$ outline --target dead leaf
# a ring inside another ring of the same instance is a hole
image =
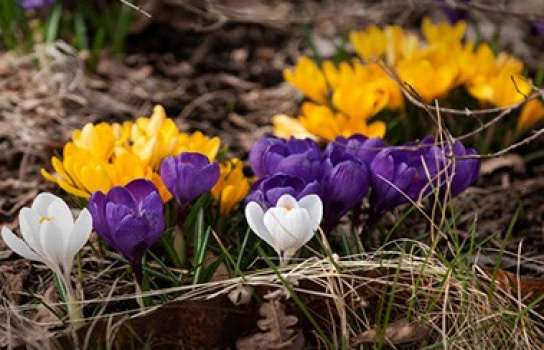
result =
[[[514,172],[519,173],[525,173],[526,171],[524,160],[519,155],[515,154],[509,154],[504,156],[493,158],[487,159],[482,161],[480,169],[480,174],[485,175],[491,174],[499,169],[504,168],[511,168]]]
[[[300,329],[292,329],[298,322],[297,316],[286,315],[285,310],[285,305],[278,300],[273,300],[263,304],[259,311],[264,318],[257,322],[258,327],[263,331],[243,338],[237,341],[236,345],[239,350],[271,349],[294,350],[303,348],[304,344],[304,338]]]
[[[544,279],[540,278],[534,278],[519,276],[513,273],[501,269],[496,272],[495,279],[495,283],[499,285],[501,289],[508,293],[513,294],[519,291],[523,299],[535,300],[544,294]],[[493,268],[482,268],[490,278],[493,278]]]
[[[385,331],[385,335],[387,342],[395,345],[416,342],[426,338],[430,332],[430,328],[415,322],[409,323],[404,318],[389,324]],[[354,345],[358,345],[362,343],[371,343],[375,342],[377,336],[381,336],[383,332],[378,332],[375,328],[364,332],[353,338]]]

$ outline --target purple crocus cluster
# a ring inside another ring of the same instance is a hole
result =
[[[298,140],[293,138],[286,140],[268,136],[257,141],[250,151],[249,160],[252,168],[259,179],[253,186],[245,202],[256,201],[265,209],[275,205],[280,196],[287,193],[298,199],[308,194],[318,194],[324,203],[324,219],[322,227],[325,232],[330,232],[342,217],[352,208],[359,206],[362,200],[369,192],[370,214],[372,220],[376,220],[388,211],[403,203],[414,201],[435,191],[442,195],[450,194],[456,196],[474,182],[477,177],[479,169],[479,159],[469,157],[476,154],[475,149],[467,149],[458,141],[442,146],[437,145],[434,139],[429,137],[417,143],[410,143],[397,147],[388,146],[382,139],[355,135],[348,138],[339,137],[327,145],[324,151],[311,139]]]

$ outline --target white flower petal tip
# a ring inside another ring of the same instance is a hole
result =
[[[272,207],[265,211],[255,202],[250,202],[246,207],[246,218],[250,227],[255,233],[258,236],[270,245],[278,254],[280,258],[280,265],[285,266],[301,247],[311,240],[319,226],[323,215],[323,205],[321,199],[316,195],[309,195],[304,197],[298,201],[290,195],[282,195],[278,201],[276,206]]]
[[[5,226],[2,230],[2,237],[5,243],[16,253],[28,259],[44,263],[57,274],[62,274],[64,279],[69,276],[75,254],[84,246],[88,239],[92,229],[92,218],[87,209],[83,209],[76,223],[68,206],[61,198],[49,193],[41,193],[35,199],[31,207],[21,209],[19,216],[20,228],[23,239],[18,237]]]

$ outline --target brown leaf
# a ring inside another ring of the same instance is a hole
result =
[[[515,173],[525,173],[525,163],[523,159],[519,155],[513,154],[503,156],[494,158],[487,159],[482,161],[480,169],[480,174],[485,175],[490,174],[502,168],[508,168],[512,169]]]
[[[544,279],[540,278],[534,278],[519,276],[513,273],[501,269],[496,272],[495,283],[499,285],[504,291],[512,294],[517,293],[518,289],[523,299],[534,300],[544,294]],[[492,279],[493,273],[493,268],[482,268]]]
[[[385,331],[385,336],[388,342],[395,345],[420,341],[428,336],[430,332],[429,328],[420,324],[415,322],[411,323],[407,322],[404,318],[389,324]],[[354,346],[363,343],[371,343],[375,342],[377,336],[382,336],[383,332],[378,332],[375,328],[364,332],[353,338]]]
[[[260,313],[264,318],[257,322],[258,327],[264,332],[256,333],[238,340],[236,344],[239,350],[262,349],[260,350],[271,349],[295,350],[304,348],[304,338],[300,329],[290,329],[298,323],[297,317],[285,314],[285,305],[278,300],[273,300],[263,304],[260,309]]]

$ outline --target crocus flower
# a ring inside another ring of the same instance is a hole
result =
[[[319,181],[314,181],[307,183],[299,177],[280,173],[259,180],[253,184],[250,193],[246,198],[246,203],[253,201],[258,203],[262,208],[267,209],[276,205],[280,197],[286,194],[290,195],[296,199],[300,199],[305,196],[311,194],[321,195],[321,185]]]
[[[277,138],[272,136],[259,139],[252,147],[249,154],[249,161],[251,166],[257,177],[262,178],[275,173],[282,173],[299,177],[308,182],[310,182],[321,178],[323,173],[321,149],[316,142],[311,139],[299,139],[291,138],[288,140]]]
[[[291,195],[286,194],[281,197],[275,206],[264,211],[262,207],[256,202],[249,202],[245,209],[246,218],[251,229],[262,239],[266,242],[278,253],[280,260],[280,266],[285,266],[296,252],[311,239],[318,228],[323,214],[323,207],[320,198],[316,195],[309,195],[302,198],[298,201]]]
[[[302,56],[297,63],[293,70],[284,70],[283,74],[286,81],[290,83],[296,88],[302,92],[311,99],[322,104],[327,104],[327,94],[328,96],[327,83],[324,74],[316,63],[306,56]]]
[[[421,144],[430,146],[426,152],[424,152],[421,161],[429,174],[433,182],[433,186],[437,186],[443,197],[449,189],[449,194],[454,197],[461,193],[477,179],[479,173],[480,161],[478,158],[464,158],[462,157],[477,155],[477,150],[470,148],[465,148],[461,141],[455,140],[452,144],[447,143],[443,146],[435,145],[435,141],[432,137],[428,137],[422,140]]]
[[[87,209],[83,209],[75,222],[69,207],[61,198],[49,193],[41,193],[34,200],[30,208],[22,208],[19,214],[20,227],[23,239],[18,238],[11,230],[4,226],[2,230],[2,237],[7,246],[18,254],[28,259],[41,262],[53,270],[65,287],[69,299],[67,304],[70,317],[73,321],[81,320],[82,316],[80,308],[74,306],[75,297],[70,281],[70,275],[75,255],[86,244],[92,229],[92,218]]]
[[[370,197],[370,203],[371,215],[373,220],[377,219],[386,212],[401,204],[417,199],[421,192],[428,182],[425,171],[419,159],[420,153],[415,150],[404,150],[391,148],[387,148],[379,152],[370,164],[370,173],[372,188],[372,194]]]
[[[55,0],[19,0],[19,4],[25,9],[27,10],[44,8],[50,5],[55,3]]]
[[[169,157],[165,158],[160,167],[160,173],[163,181],[166,187],[176,199],[181,206],[185,206],[193,199],[209,191],[217,183],[220,173],[220,168],[217,162],[210,163],[209,159],[204,154],[189,152],[184,152],[175,157]]]
[[[450,23],[455,23],[459,21],[467,18],[468,14],[468,10],[464,8],[452,7],[447,0],[435,0],[439,3],[445,4],[441,6],[441,8],[443,12],[447,17]],[[468,3],[472,0],[457,0],[461,3]]]
[[[216,156],[221,143],[218,137],[209,138],[200,132],[189,134],[179,132],[173,120],[168,118],[162,106],[156,106],[151,117],[139,117],[134,123],[128,121],[122,124],[114,123],[87,124],[80,130],[75,130],[72,134],[72,140],[64,146],[62,157],[52,157],[52,163],[55,173],[51,174],[42,168],[42,175],[48,180],[56,183],[67,192],[76,196],[88,199],[93,192],[97,191],[108,192],[112,187],[125,185],[130,181],[140,178],[145,178],[152,181],[158,188],[164,203],[170,199],[171,195],[165,187],[158,173],[158,168],[165,157],[178,155],[182,152],[196,152],[204,154],[212,161]]]
[[[153,183],[144,179],[138,179],[131,182],[124,187],[115,187],[105,194],[99,191],[93,193],[89,201],[89,210],[93,218],[94,228],[101,238],[113,249],[123,256],[132,266],[137,281],[141,284],[142,272],[141,260],[146,250],[159,239],[164,229],[165,225],[163,213],[163,205],[159,192]]]
[[[369,188],[369,177],[368,168],[365,163],[346,153],[339,153],[333,152],[325,159],[325,173],[322,181],[323,191],[323,202],[325,209],[325,215],[324,230],[327,234],[349,210],[361,202],[363,198],[367,193]]]
[[[225,164],[220,164],[221,171],[221,175],[218,181],[211,191],[216,201],[219,201],[221,216],[225,216],[241,201],[245,198],[249,191],[250,187],[249,179],[244,176],[243,171],[243,162],[236,158]]]
[[[337,157],[346,154],[351,156],[363,162],[364,162],[368,167],[374,158],[383,148],[387,147],[387,144],[380,138],[368,138],[364,135],[356,134],[347,138],[342,136],[338,137],[332,142],[328,144],[325,151],[325,155],[329,157],[333,154],[340,154],[332,157]]]

